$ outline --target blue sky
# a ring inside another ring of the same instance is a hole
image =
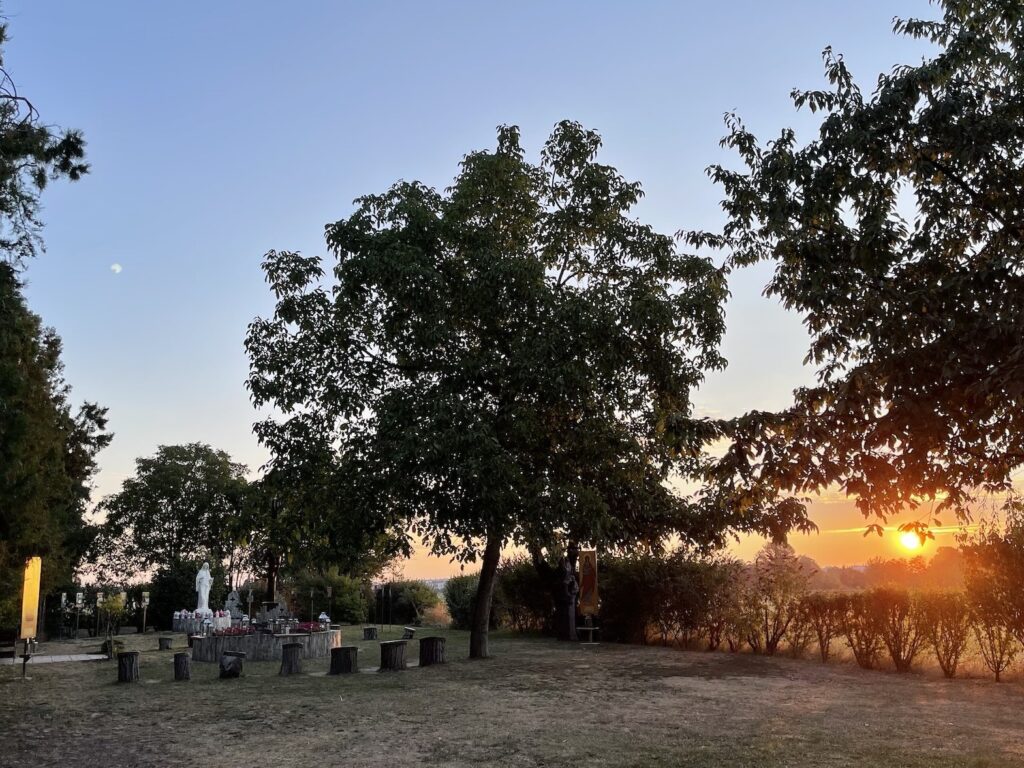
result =
[[[349,214],[353,197],[382,190],[400,177],[445,187],[465,151],[493,146],[495,125],[517,123],[534,153],[557,120],[569,117],[603,133],[603,159],[645,186],[637,217],[665,232],[719,225],[719,191],[703,175],[708,163],[732,160],[718,148],[724,111],[735,110],[762,137],[791,124],[807,136],[815,120],[792,109],[787,96],[792,88],[822,86],[821,49],[830,44],[845,56],[867,90],[881,70],[918,60],[926,48],[891,34],[892,15],[935,16],[935,9],[922,0],[626,3],[584,2],[457,3],[75,2],[5,0],[11,35],[5,65],[48,122],[84,130],[93,172],[80,183],[53,185],[44,195],[47,253],[27,268],[31,306],[64,338],[67,373],[76,397],[108,405],[115,443],[102,454],[97,493],[110,493],[132,472],[134,459],[166,443],[208,441],[256,470],[266,457],[249,430],[256,417],[243,386],[248,368],[242,345],[247,322],[272,307],[258,264],[271,247],[323,254],[322,226]],[[696,398],[704,412],[718,414],[781,406],[810,373],[800,367],[807,343],[798,319],[760,296],[767,272],[755,268],[733,278],[725,351],[731,368],[711,378]]]

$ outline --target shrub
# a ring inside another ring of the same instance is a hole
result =
[[[445,585],[444,594],[445,601],[452,623],[452,627],[458,629],[469,629],[480,575],[474,573],[462,575],[448,579]]]
[[[154,574],[150,587],[150,603],[146,620],[162,630],[170,630],[174,611],[185,609],[194,610],[197,604],[197,597],[195,585],[196,575],[202,565],[202,561],[181,561],[159,568]],[[209,606],[213,609],[222,606],[227,595],[227,584],[224,570],[215,562],[210,562],[213,579],[209,597]]]
[[[985,663],[993,673],[996,682],[1000,682],[1002,674],[1012,663],[1018,651],[1018,643],[1015,636],[1013,624],[1008,619],[1002,591],[997,584],[986,585],[976,580],[970,583],[968,596],[975,636]]]
[[[869,595],[865,593],[856,593],[842,596],[841,600],[842,610],[839,627],[854,655],[856,663],[864,669],[876,669],[883,644],[874,615],[870,609]]]
[[[661,572],[659,558],[652,555],[631,555],[620,557],[609,557],[604,559],[600,580],[602,638],[613,641],[646,644],[649,638],[649,632],[664,604],[659,576]]]
[[[367,620],[367,609],[364,597],[364,584],[361,580],[341,573],[334,567],[323,572],[305,570],[292,574],[282,586],[290,596],[289,604],[292,612],[308,621],[316,621],[321,611],[327,612],[334,623],[360,624]],[[327,597],[327,587],[331,587],[332,595]],[[311,590],[313,594],[311,603]]]
[[[750,630],[748,641],[755,652],[773,656],[798,612],[800,599],[806,592],[810,574],[803,566],[790,546],[779,544],[769,544],[764,547],[758,555],[753,566],[746,602],[750,616]]]
[[[380,611],[379,620],[390,623],[420,625],[424,611],[440,603],[441,599],[437,592],[426,582],[415,580],[404,580],[387,583],[376,589],[375,601]]]
[[[842,595],[819,592],[815,592],[804,596],[801,600],[801,615],[806,624],[813,630],[818,643],[819,653],[822,663],[826,663],[830,657],[832,640],[841,630],[841,624],[846,603]]]
[[[971,630],[971,616],[968,602],[962,593],[954,592],[942,592],[938,593],[926,593],[920,597],[924,621],[928,636],[928,640],[945,677],[950,678],[955,677],[959,662],[965,650]]]
[[[867,606],[870,613],[870,620],[875,623],[879,635],[893,662],[897,672],[909,672],[914,661],[925,645],[927,633],[920,604],[914,595],[905,590],[881,587],[871,590],[867,596]]]
[[[551,629],[554,604],[550,591],[531,561],[524,556],[520,555],[502,562],[498,572],[495,594],[496,611],[499,617],[499,622],[519,631],[547,631]]]

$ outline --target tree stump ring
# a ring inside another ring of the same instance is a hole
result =
[[[173,667],[174,665],[174,677],[175,681],[187,681],[191,679],[190,668],[190,654],[187,652],[179,652],[174,654]]]
[[[446,638],[437,636],[421,638],[419,642],[419,667],[446,663]]]
[[[126,651],[117,654],[118,670],[118,683],[124,683],[137,682],[139,679],[139,651]]]
[[[358,672],[358,646],[342,646],[331,649],[331,661],[328,675],[347,674]]]
[[[381,658],[380,671],[398,671],[406,669],[406,651],[407,641],[402,640],[380,642],[381,654]]]
[[[238,652],[226,651],[221,655],[220,662],[220,679],[226,679],[237,678],[241,676],[243,669],[243,663],[246,656],[246,652]]]
[[[302,643],[285,643],[282,647],[282,657],[281,666],[279,674],[283,676],[297,674],[301,674],[301,655],[303,647]]]

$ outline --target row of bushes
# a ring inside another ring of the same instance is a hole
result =
[[[751,564],[720,557],[697,557],[681,551],[666,556],[644,555],[604,558],[601,564],[599,621],[605,640],[645,644],[652,643],[737,652],[747,649],[766,656],[784,652],[800,657],[814,650],[824,663],[844,644],[861,667],[878,668],[888,659],[897,671],[906,672],[927,652],[932,653],[946,677],[953,677],[972,644],[998,681],[1024,644],[1024,613],[1016,612],[996,587],[993,577],[968,579],[966,591],[912,591],[904,588],[878,587],[856,592],[812,591],[813,566],[784,545],[768,545]],[[500,566],[490,623],[517,630],[550,630],[554,608],[551,596],[530,561],[516,557]],[[468,628],[477,584],[476,574],[450,579],[444,595],[455,628]]]

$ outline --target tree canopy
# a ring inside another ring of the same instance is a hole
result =
[[[49,181],[64,177],[75,181],[88,171],[88,165],[84,162],[85,144],[82,134],[74,130],[60,130],[41,122],[39,113],[28,98],[20,92],[4,66],[4,57],[0,51],[0,174],[0,253],[9,264],[19,266],[43,249],[39,216],[39,195]],[[8,25],[0,20],[0,49],[8,41]]]
[[[724,145],[738,151],[742,170],[713,166],[709,175],[723,187],[728,221],[722,233],[688,233],[689,243],[726,249],[732,269],[766,260],[776,266],[765,292],[802,315],[812,340],[806,361],[817,367],[817,383],[797,391],[793,405],[779,413],[752,412],[720,425],[733,444],[716,471],[731,504],[770,506],[834,484],[855,498],[865,515],[888,515],[925,502],[966,516],[974,490],[1005,491],[1011,487],[1011,473],[1024,463],[1024,231],[1020,215],[1024,185],[1024,7],[1015,0],[942,1],[939,21],[896,20],[896,32],[934,42],[939,52],[916,66],[899,66],[879,77],[870,95],[861,91],[842,57],[825,50],[826,90],[793,92],[794,105],[823,113],[817,137],[802,145],[790,128],[763,145],[732,115]],[[924,519],[908,525],[924,532]]]
[[[26,557],[39,555],[44,559],[43,590],[68,582],[91,541],[91,530],[84,520],[98,453],[113,437],[106,430],[106,409],[87,402],[75,412],[69,401],[70,391],[64,379],[59,336],[28,309],[17,277],[9,264],[0,263],[0,511],[0,626],[15,623],[20,602],[22,571]]]
[[[285,417],[258,425],[260,439],[270,445],[329,444],[352,468],[362,515],[412,528],[436,553],[483,560],[470,655],[486,655],[486,633],[494,573],[504,543],[548,542],[561,535],[611,546],[656,542],[672,532],[703,541],[722,535],[722,519],[711,523],[665,483],[671,471],[693,474],[702,466],[701,448],[709,429],[691,415],[690,393],[708,370],[724,365],[717,348],[723,329],[724,277],[709,260],[678,252],[672,237],[657,233],[628,215],[642,195],[641,186],[596,160],[601,138],[573,122],[562,122],[544,145],[539,165],[526,162],[516,127],[499,128],[497,150],[469,153],[451,187],[442,193],[416,182],[399,182],[386,192],[357,199],[355,213],[327,227],[325,237],[338,262],[328,278],[319,258],[288,252],[269,252],[263,266],[277,301],[274,316],[251,324],[246,344],[251,360],[250,390],[257,405],[274,405]]]
[[[200,442],[184,445],[160,446],[154,456],[136,459],[136,475],[125,480],[120,491],[104,498],[97,508],[107,516],[99,530],[96,554],[104,568],[119,571],[121,575],[151,568],[171,566],[186,560],[200,560],[205,557],[223,566],[231,573],[237,565],[236,545],[243,534],[239,528],[240,513],[246,498],[245,466],[232,461],[228,454]]]
[[[43,123],[31,101],[17,89],[0,55],[0,626],[17,623],[22,571],[26,557],[43,556],[42,583],[43,592],[68,581],[89,546],[91,530],[84,520],[98,453],[113,438],[106,430],[106,409],[87,402],[74,412],[70,403],[70,388],[64,380],[60,337],[28,309],[17,270],[42,249],[39,195],[50,180],[65,177],[75,181],[85,172],[83,138],[77,131],[60,131]],[[7,25],[0,20],[0,50],[7,41]]]

